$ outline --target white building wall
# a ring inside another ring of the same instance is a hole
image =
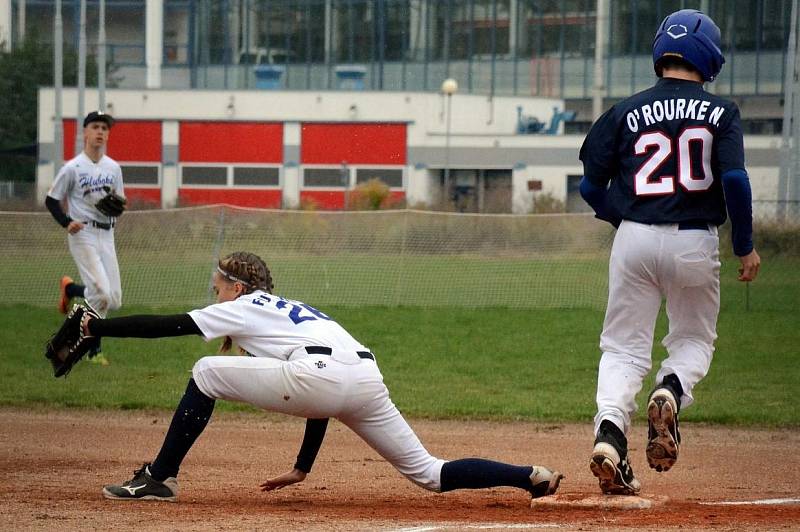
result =
[[[532,208],[534,192],[528,190],[528,181],[534,178],[532,174],[533,168],[529,167],[522,167],[518,168],[514,168],[512,174],[512,187],[515,192],[512,197],[512,213],[519,214],[525,214],[530,212]]]
[[[282,203],[284,208],[298,208],[300,205],[300,199],[301,179],[299,161],[288,160],[284,160],[284,165],[282,171]],[[284,124],[284,147],[299,147],[301,138],[301,127],[299,122],[289,122]]]
[[[113,103],[117,115],[122,119],[165,119],[202,120],[221,119],[286,121],[409,122],[409,145],[419,145],[428,134],[444,135],[446,131],[444,97],[438,94],[420,93],[338,91],[273,91],[251,90],[247,91],[173,90],[126,90],[112,89],[107,91],[107,100]],[[482,96],[456,94],[453,98],[453,114],[451,131],[452,135],[467,134],[485,136],[510,134],[531,144],[538,136],[515,136],[516,127],[516,105],[524,105],[526,113],[550,117],[554,104],[563,109],[563,102],[551,99],[508,97],[496,97],[493,102]],[[53,88],[42,88],[40,92],[40,118],[47,117],[53,108]],[[75,113],[75,90],[67,87],[64,91],[64,116]],[[91,101],[96,101],[96,91],[87,88],[86,95],[87,108],[91,108]],[[227,107],[231,101],[235,102],[233,108]]]
[[[3,52],[11,49],[12,38],[12,27],[11,23],[12,15],[12,11],[11,0],[0,0],[0,46]]]
[[[427,169],[423,168],[416,168],[413,166],[408,166],[406,169],[406,199],[408,205],[413,205],[423,201],[427,196]]]
[[[513,201],[513,213],[518,214],[530,213],[534,208],[536,195],[550,195],[559,200],[566,202],[567,196],[567,179],[569,175],[582,175],[583,171],[581,164],[570,164],[568,165],[534,165],[514,170],[513,179],[514,192]],[[541,190],[533,191],[528,188],[528,181],[541,181]]]
[[[284,207],[298,207],[301,185],[301,170],[298,166],[301,122],[385,122],[406,124],[408,157],[405,169],[405,191],[408,205],[433,204],[440,200],[440,176],[448,158],[451,169],[506,169],[512,171],[512,210],[516,213],[531,212],[535,193],[550,194],[565,202],[567,197],[567,176],[583,174],[578,152],[584,137],[580,135],[516,135],[518,105],[524,115],[551,117],[554,109],[563,109],[563,101],[542,98],[498,97],[490,100],[484,96],[457,94],[452,97],[449,158],[446,150],[448,135],[446,97],[440,94],[424,93],[333,91],[231,91],[127,90],[111,89],[105,94],[109,111],[119,120],[163,120],[164,146],[178,147],[178,124],[180,120],[263,121],[284,123],[284,164],[281,175]],[[749,169],[755,200],[775,200],[777,192],[777,151],[780,139],[771,137],[749,137],[744,140],[749,159],[754,156]],[[55,174],[51,153],[54,142],[54,93],[51,87],[40,90],[38,127],[40,148],[37,182],[38,199],[42,202]],[[177,167],[165,165],[162,171],[164,206],[172,205],[177,196]],[[64,117],[74,116],[77,108],[77,91],[71,88],[63,92]],[[97,92],[86,90],[86,109],[97,108]],[[528,189],[529,180],[542,181],[542,191],[534,193]]]
[[[162,186],[161,195],[161,204],[162,208],[168,208],[175,207],[178,202],[178,191],[179,187],[178,170],[177,164],[172,162],[163,164],[161,174],[161,182]],[[167,146],[180,146],[179,132],[180,130],[178,121],[172,120],[162,122],[162,145]]]

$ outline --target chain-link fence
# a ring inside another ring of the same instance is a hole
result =
[[[499,307],[522,308],[604,308],[607,294],[608,257],[614,234],[612,227],[585,214],[528,215],[476,215],[405,210],[397,211],[325,212],[245,209],[222,206],[126,212],[115,230],[125,303],[152,307],[202,305],[210,302],[209,283],[217,256],[236,250],[248,250],[263,256],[273,272],[278,293],[320,305],[355,306]],[[3,231],[0,241],[1,288],[6,303],[53,305],[61,275],[78,275],[67,247],[66,234],[46,212],[0,212]],[[729,226],[721,227],[723,304],[739,308],[788,311],[797,309],[800,298],[800,222],[764,218],[755,223],[755,243],[765,262],[760,279],[751,286],[736,282],[737,259],[731,253]]]

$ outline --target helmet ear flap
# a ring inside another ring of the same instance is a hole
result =
[[[707,81],[713,81],[719,73],[725,61],[719,46],[707,35],[697,32],[695,38],[698,48],[700,48],[699,54],[706,57],[708,72],[703,74]]]

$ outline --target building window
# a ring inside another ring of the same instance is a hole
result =
[[[159,185],[159,166],[153,165],[121,165],[124,182],[127,185]]]
[[[303,187],[344,187],[349,184],[349,171],[338,168],[306,168],[303,172]]]
[[[403,188],[403,171],[399,169],[371,168],[360,168],[356,170],[356,183],[359,184],[369,181],[370,179],[377,178],[390,187],[397,188]]]
[[[233,167],[233,186],[279,186],[279,168],[275,167]]]
[[[183,185],[210,185],[223,186],[227,185],[227,167],[223,166],[182,166],[181,171],[181,181]]]
[[[765,118],[761,119],[757,119],[741,120],[741,127],[745,135],[781,135],[782,131],[782,126],[783,120],[780,118]]]

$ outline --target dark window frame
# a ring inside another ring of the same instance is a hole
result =
[[[231,186],[237,188],[282,188],[282,184],[281,167],[278,165],[264,165],[242,164],[230,165],[231,169]],[[274,169],[274,183],[237,183],[237,170],[251,170],[249,171],[262,170],[267,171],[271,174]]]
[[[205,163],[207,164],[180,164],[180,186],[183,187],[224,187],[229,188],[230,165],[212,164]],[[224,183],[208,182],[203,182],[199,183],[195,182],[191,182],[187,183],[185,179],[185,171],[188,169],[192,170],[197,169],[209,169],[209,168],[225,170],[225,179]]]
[[[119,162],[122,171],[123,181],[124,185],[138,187],[142,186],[147,187],[160,187],[162,183],[162,173],[161,168],[163,166],[159,163],[151,163],[137,162]],[[155,178],[155,182],[138,180],[134,177],[131,176],[131,168],[154,169],[156,173]]]
[[[359,172],[368,172],[372,171],[379,172],[386,172],[399,173],[399,184],[393,184],[381,179],[386,184],[392,189],[405,189],[405,173],[403,167],[375,166],[355,166],[355,187],[367,181],[373,177],[382,177],[380,176],[373,176],[363,180],[359,180]]]
[[[343,190],[351,188],[352,183],[352,167],[347,167],[343,169],[341,166],[303,166],[301,174],[301,185],[303,189],[326,189]],[[309,184],[307,180],[307,172],[322,174],[327,173],[331,175],[338,174],[338,183],[334,184],[323,184],[315,183]],[[342,176],[342,171],[347,172],[346,184]]]

